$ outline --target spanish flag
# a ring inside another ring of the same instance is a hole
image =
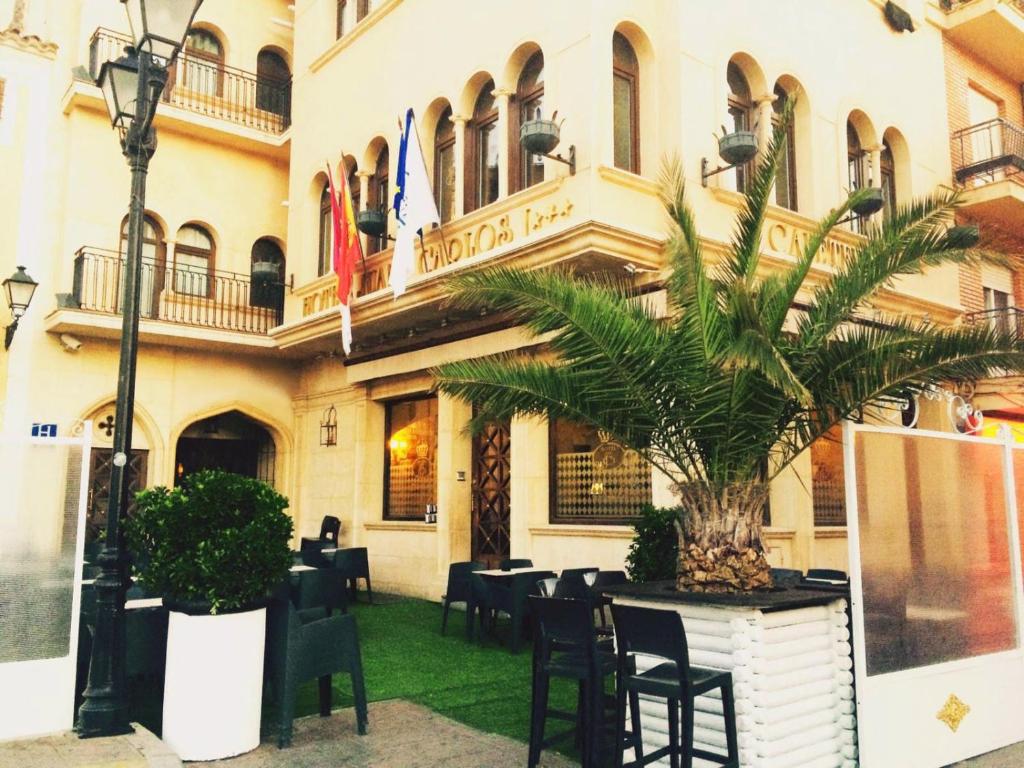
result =
[[[341,310],[343,347],[346,355],[351,352],[352,332],[351,323],[350,298],[356,261],[362,258],[361,244],[356,224],[351,194],[346,179],[343,167],[339,169],[339,180],[340,190],[336,191],[330,166],[328,165],[328,180],[332,210],[333,248],[333,267],[338,280],[338,294]]]

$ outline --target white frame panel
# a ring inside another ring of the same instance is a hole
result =
[[[860,763],[867,768],[890,765],[905,768],[936,768],[1024,740],[1024,723],[1016,709],[1024,683],[1024,592],[1015,484],[1012,464],[1013,450],[1024,450],[1024,445],[1016,446],[1007,432],[1001,440],[927,430],[862,425],[847,421],[843,425],[844,468],[847,509],[857,713]],[[856,433],[867,432],[946,440],[1001,447],[1010,565],[1016,621],[1016,649],[869,677],[866,672],[865,631],[855,447]],[[972,707],[955,732],[936,716],[951,693]]]
[[[69,653],[65,657],[18,662],[0,663],[0,741],[22,738],[70,730],[74,721],[74,688],[76,679],[82,572],[92,436],[92,421],[85,421],[80,436],[72,437],[10,439],[0,436],[0,440],[24,444],[49,446],[60,445],[82,447],[75,550],[69,645]]]

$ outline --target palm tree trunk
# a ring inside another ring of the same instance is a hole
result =
[[[679,558],[677,574],[677,590],[705,592],[747,592],[772,586],[770,566],[765,556],[762,543],[763,510],[768,496],[768,486],[763,483],[736,483],[719,489],[707,484],[689,483],[678,486],[683,512],[677,526],[679,537]]]

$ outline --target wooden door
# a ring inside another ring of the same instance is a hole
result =
[[[113,453],[111,448],[93,448],[90,455],[91,461],[86,528],[86,541],[90,542],[102,539],[106,528],[107,514],[111,490],[112,458]],[[129,473],[129,499],[125,515],[130,516],[135,510],[135,493],[146,488],[148,457],[148,450],[132,450],[127,468]]]
[[[474,441],[473,484],[472,558],[486,563],[488,567],[497,567],[498,561],[510,555],[510,435],[508,422],[488,424]]]

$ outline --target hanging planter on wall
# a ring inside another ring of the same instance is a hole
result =
[[[553,120],[539,118],[525,122],[521,125],[520,134],[520,143],[528,152],[545,155],[549,154],[558,146],[560,139],[560,125]]]
[[[387,216],[386,211],[378,209],[367,209],[358,212],[356,216],[357,224],[357,229],[370,237],[379,237],[383,235],[386,229],[386,222]]]

